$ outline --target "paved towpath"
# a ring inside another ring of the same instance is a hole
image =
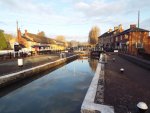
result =
[[[23,59],[24,61],[24,66],[22,67],[18,67],[17,60],[18,59],[15,59],[7,61],[1,61],[0,64],[0,76],[3,76],[10,73],[16,72],[21,70],[30,68],[36,66],[49,62],[51,62],[59,59],[59,55],[39,55],[35,56],[27,57]]]
[[[105,74],[104,79],[105,77],[105,83],[104,88],[105,86],[104,95],[104,104],[114,106],[115,110],[115,113],[136,113],[136,105],[139,101],[143,101],[147,103],[149,107],[150,108],[150,71],[140,67],[116,55],[112,55],[108,56],[108,62],[106,65],[105,70]],[[122,68],[122,66],[125,70],[125,71],[122,75],[120,72],[120,68]],[[114,62],[113,63],[112,58],[116,58],[116,61]],[[150,109],[149,110],[145,113],[150,113]]]

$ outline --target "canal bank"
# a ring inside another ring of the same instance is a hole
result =
[[[142,59],[144,58],[139,58],[135,56],[127,55],[129,54],[124,54],[120,53],[119,56],[131,62],[144,68],[150,70],[150,61],[148,60]]]
[[[107,58],[106,54],[101,54],[100,57],[95,73],[91,83],[85,97],[81,107],[81,113],[114,113],[114,107],[109,105],[104,104],[104,85],[105,79],[104,81],[105,69],[105,65],[107,62]],[[96,102],[99,101],[99,103]]]
[[[65,58],[60,59],[53,62],[48,63],[41,65],[28,69],[23,70],[18,72],[6,75],[0,77],[0,88],[4,87],[18,81],[32,76],[36,76],[38,74],[47,70],[55,67],[64,63],[66,63],[74,60],[78,58],[78,55],[75,55]]]

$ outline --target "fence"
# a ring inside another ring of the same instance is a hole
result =
[[[62,52],[59,50],[41,50],[36,52],[34,51],[26,51],[22,52],[24,51],[15,52],[12,50],[8,50],[4,51],[0,51],[0,61],[3,60],[11,59],[20,58],[33,56],[37,55],[52,54],[56,54]]]

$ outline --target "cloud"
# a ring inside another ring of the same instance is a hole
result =
[[[7,22],[1,21],[0,20],[0,25],[9,25],[5,23]]]
[[[123,5],[123,0],[117,1],[119,0],[111,2],[106,2],[101,0],[101,1],[94,0],[93,2],[89,3],[84,2],[80,2],[75,4],[75,8],[80,11],[83,12],[84,15],[90,18],[91,17],[102,16],[106,16],[115,15],[113,14],[117,15],[119,13],[123,13],[126,6],[125,2]]]
[[[0,4],[4,10],[6,10],[17,13],[25,13],[32,14],[30,13],[34,14],[32,13],[37,14],[51,14],[52,12],[51,6],[49,4],[41,3],[37,2],[33,0],[20,0],[22,1],[16,0],[1,0],[0,3]]]
[[[90,5],[84,2],[80,2],[76,4],[75,3],[75,7],[79,9],[80,10],[88,10],[90,7]]]
[[[145,20],[140,23],[140,27],[144,28],[148,30],[150,30],[150,18],[149,18]]]

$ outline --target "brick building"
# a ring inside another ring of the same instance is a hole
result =
[[[114,41],[115,41],[113,37],[118,34],[122,32],[123,30],[121,23],[119,26],[114,27],[114,30],[110,29],[108,30],[110,31],[105,32],[105,33],[98,37],[99,46],[104,48],[105,50],[108,49],[106,50],[110,49],[108,50],[112,49],[111,50],[115,49]]]
[[[136,55],[141,51],[145,51],[143,52],[150,54],[150,42],[149,31],[144,29],[138,28],[137,29],[136,25],[130,25],[130,28],[126,30],[117,32],[115,30],[111,32],[107,33],[107,32],[102,35],[99,37],[100,43],[103,43],[104,40],[104,49],[106,50],[111,48],[113,49],[117,49],[123,52],[128,52],[129,54]],[[107,46],[108,45],[110,46]]]
[[[150,53],[150,44],[149,31],[144,29],[138,28],[137,29],[136,25],[130,25],[130,28],[118,34],[113,37],[115,41],[114,44],[115,42],[115,49],[119,49],[120,51],[127,52],[133,55],[137,55],[140,51],[145,51],[146,53]]]

